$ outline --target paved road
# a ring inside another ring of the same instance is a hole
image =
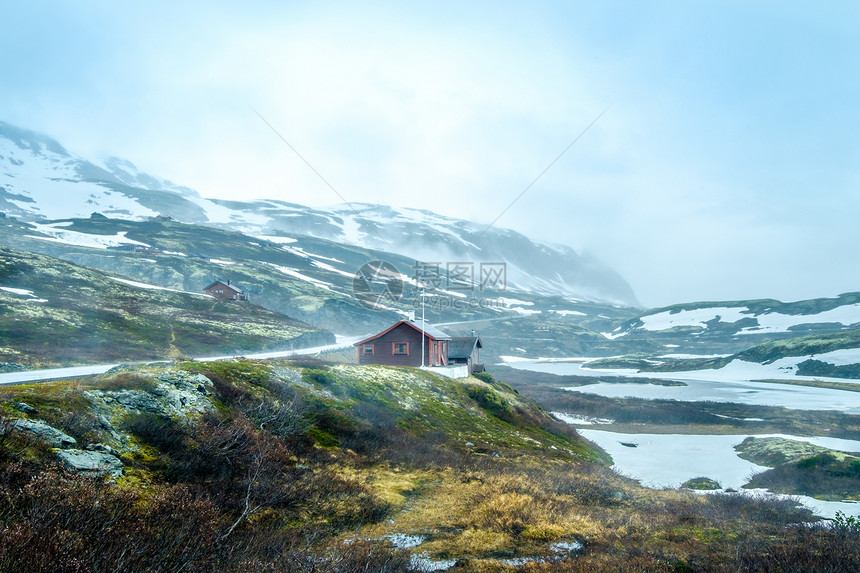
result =
[[[104,364],[87,366],[38,370],[20,371],[0,374],[0,385],[7,385],[51,381],[49,380],[70,379],[102,374],[119,364]],[[250,354],[241,354],[244,358],[261,359],[279,358],[303,354],[315,354],[322,351],[350,348],[353,343],[367,337],[343,337],[335,344],[331,345],[274,352]],[[193,360],[204,361],[226,360],[237,357],[237,355],[220,356],[196,358]]]
[[[42,382],[50,380],[76,378],[101,374],[118,365],[116,364],[109,364],[107,365],[99,365],[76,367],[51,369],[22,371],[0,374],[0,385],[16,384],[34,382]]]

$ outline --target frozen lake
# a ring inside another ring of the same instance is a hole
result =
[[[672,399],[682,401],[704,401],[727,402],[755,405],[777,406],[793,409],[838,411],[850,414],[860,414],[860,392],[751,381],[755,379],[773,378],[777,376],[788,378],[788,374],[760,369],[761,365],[753,364],[748,367],[744,364],[719,370],[709,370],[673,373],[638,373],[633,370],[621,369],[601,370],[585,368],[582,362],[564,361],[521,361],[507,364],[513,368],[563,375],[596,376],[625,376],[635,378],[652,378],[682,381],[687,386],[665,386],[643,383],[599,383],[578,387],[569,387],[568,390],[616,398]],[[848,380],[838,379],[842,383]]]
[[[638,383],[600,383],[577,387],[566,387],[567,390],[616,398],[632,397],[650,399],[669,399],[683,401],[702,401],[729,402],[753,405],[780,406],[791,409],[839,411],[850,414],[860,414],[860,392],[854,392],[781,384],[757,382],[738,382],[686,380],[687,386],[666,386]]]
[[[566,389],[571,391],[618,398],[669,399],[683,401],[715,401],[767,406],[779,406],[792,409],[838,411],[850,414],[860,414],[860,392],[761,382],[753,380],[773,378],[798,378],[781,363],[764,365],[735,361],[724,369],[666,373],[640,373],[627,369],[600,370],[584,367],[585,359],[566,360],[526,360],[506,363],[511,367],[560,375],[599,376],[619,376],[683,381],[687,386],[666,386],[644,383],[599,383]],[[650,488],[677,487],[688,479],[702,476],[717,480],[725,488],[739,490],[753,474],[768,469],[739,458],[733,448],[750,435],[625,434],[597,429],[578,429],[579,433],[602,448],[613,457],[615,470]],[[850,515],[860,516],[860,502],[825,502],[798,495],[799,500],[820,516],[833,517],[838,510]],[[860,441],[818,437],[779,436],[813,443],[844,452],[860,452]]]
[[[739,458],[734,448],[749,435],[626,434],[601,430],[579,429],[581,435],[598,445],[611,455],[614,461],[613,469],[624,475],[639,480],[642,485],[654,488],[677,487],[689,479],[697,477],[708,477],[719,482],[724,489],[740,490],[753,474],[769,469]],[[837,510],[850,515],[860,515],[860,503],[848,502],[825,502],[799,495],[800,500],[818,515],[832,518]],[[860,441],[825,438],[812,438],[778,435],[785,438],[806,441],[822,446],[849,452],[860,451]],[[635,448],[621,444],[636,444]]]

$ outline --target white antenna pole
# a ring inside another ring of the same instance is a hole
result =
[[[422,334],[421,349],[421,368],[425,367],[425,334],[424,330],[425,310],[425,304],[424,293],[423,289],[421,294],[422,308],[422,319],[421,330]]]

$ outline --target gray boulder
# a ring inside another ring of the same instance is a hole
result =
[[[24,413],[31,414],[35,414],[38,412],[37,409],[23,402],[18,402],[14,407],[15,409]]]
[[[59,460],[68,471],[82,475],[93,477],[100,477],[108,475],[114,478],[118,478],[122,476],[123,470],[123,464],[117,457],[111,454],[98,451],[91,451],[76,449],[59,450],[56,453]]]
[[[53,447],[60,448],[69,447],[76,444],[76,440],[72,437],[42,421],[23,419],[18,419],[13,422],[12,427],[18,430],[29,433],[44,441]]]

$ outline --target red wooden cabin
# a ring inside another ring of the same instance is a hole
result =
[[[437,366],[448,365],[448,348],[451,337],[440,330],[419,320],[401,320],[382,332],[359,342],[355,343],[359,364],[376,364],[417,367],[422,365],[422,331],[424,342],[424,366]]]

